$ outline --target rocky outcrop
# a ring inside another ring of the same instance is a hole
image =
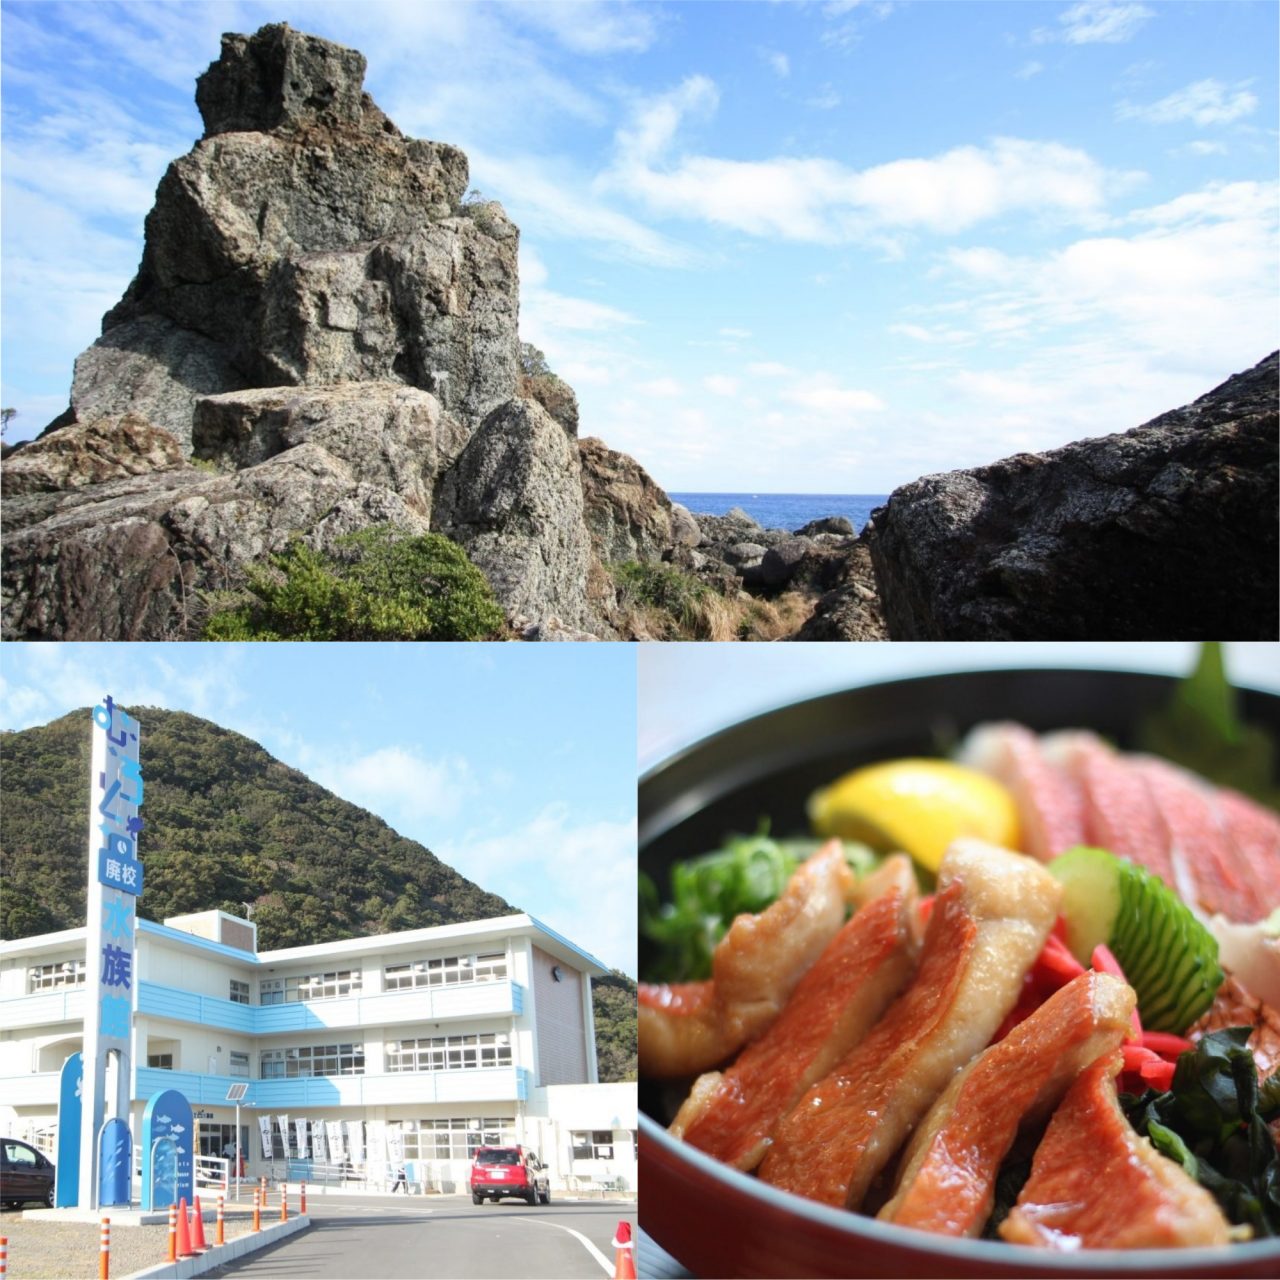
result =
[[[883,641],[889,638],[880,604],[871,561],[870,546],[865,533],[840,559],[839,583],[820,596],[810,617],[791,639],[798,641]]]
[[[389,489],[360,481],[349,466],[315,443],[304,443],[254,467],[227,475],[211,475],[190,466],[57,493],[33,494],[4,501],[5,553],[3,603],[6,634],[55,640],[145,640],[189,637],[204,617],[203,592],[237,586],[237,567],[284,549],[302,530],[316,549],[330,549],[338,537],[374,524],[391,523],[415,533],[428,532],[428,521]]]
[[[553,612],[561,624],[582,628],[592,621],[585,588],[592,550],[583,515],[583,493],[575,444],[536,401],[515,400],[490,412],[442,483],[434,524],[465,547],[471,560],[482,569],[514,620],[535,621]]]
[[[72,425],[45,438],[27,443],[6,461],[3,471],[3,495],[6,500],[25,494],[75,489],[119,478],[182,468],[186,463],[176,438],[132,413],[105,418],[86,426]]]
[[[404,137],[363,91],[364,58],[357,52],[276,24],[223,39],[221,56],[196,84],[205,137],[167,169],[147,220],[143,262],[124,296],[104,319],[102,337],[76,361],[70,407],[40,439],[5,458],[4,636],[11,638],[138,639],[196,635],[202,591],[238,585],[247,565],[300,539],[323,551],[338,535],[380,522],[454,537],[486,573],[518,633],[544,639],[611,632],[587,523],[573,389],[552,374],[523,379],[519,360],[517,230],[497,203],[466,201],[467,157],[449,145]],[[670,505],[666,526],[642,530],[638,555],[657,558],[673,544]]]
[[[891,639],[911,640],[1277,638],[1277,505],[1280,487],[1277,458],[1277,356],[1273,354],[1254,368],[1232,378],[1194,403],[1125,433],[1078,442],[1042,455],[1021,454],[982,468],[930,476],[899,488],[874,515],[873,563]]]
[[[660,560],[671,547],[697,545],[702,533],[687,512],[675,505],[633,458],[609,448],[596,438],[578,440],[578,452],[581,465],[585,519],[598,557],[604,564]]]

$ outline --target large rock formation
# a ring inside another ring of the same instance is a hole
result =
[[[324,551],[341,535],[377,522],[452,536],[485,572],[514,624],[529,636],[611,635],[601,565],[616,549],[593,537],[586,517],[573,390],[552,375],[522,379],[519,358],[517,232],[498,204],[466,201],[467,157],[451,146],[404,137],[362,90],[365,60],[358,52],[277,25],[223,38],[221,57],[198,80],[196,94],[206,134],[160,181],[137,276],[104,320],[102,336],[76,362],[69,409],[37,440],[5,457],[4,635],[11,638],[135,639],[196,635],[204,592],[238,585],[246,564],[284,549],[295,536]],[[657,528],[637,554],[658,559],[669,549]]]
[[[1042,455],[1021,454],[979,469],[925,477],[899,489],[874,514],[873,562],[891,639],[898,640],[1279,638],[1277,607],[1277,354],[1199,399],[1125,433],[1076,443]]]

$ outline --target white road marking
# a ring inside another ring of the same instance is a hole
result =
[[[607,1259],[586,1236],[574,1229],[557,1223],[548,1222],[541,1219],[531,1217],[519,1219],[522,1221],[534,1223],[562,1230],[575,1237],[601,1266],[606,1276],[612,1277],[614,1270],[614,1264]]]

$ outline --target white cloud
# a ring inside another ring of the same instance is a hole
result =
[[[566,805],[551,804],[519,825],[498,832],[479,830],[437,848],[437,854],[467,878],[494,885],[503,896],[574,941],[612,967],[636,974],[635,828],[633,821],[575,821]],[[495,868],[502,868],[501,876],[495,880]]]
[[[1058,40],[1074,44],[1101,43],[1123,43],[1131,39],[1153,14],[1153,10],[1140,3],[1117,2],[1113,0],[1083,0],[1058,14],[1059,30],[1039,28],[1032,32],[1032,41],[1040,43]]]
[[[747,339],[752,337],[752,332],[748,329],[737,327],[723,327],[718,330],[720,336],[732,339]]]
[[[662,215],[703,220],[753,235],[822,243],[839,243],[872,238],[885,227],[909,228],[949,234],[1014,211],[1050,212],[1071,217],[1089,217],[1101,208],[1108,189],[1130,175],[1111,174],[1081,150],[1055,143],[998,136],[985,146],[960,146],[934,157],[900,159],[859,171],[822,157],[735,160],[676,151],[682,122],[712,112],[719,101],[716,86],[704,76],[690,77],[674,90],[643,103],[617,135],[615,162],[599,186],[620,190]]]
[[[703,378],[703,386],[714,395],[726,397],[731,397],[737,395],[740,385],[738,379],[729,376],[712,374]]]
[[[1027,80],[1037,75],[1043,71],[1044,67],[1041,62],[1032,60],[1026,63],[1013,73],[1016,79]]]
[[[810,411],[821,418],[841,417],[884,409],[884,402],[870,391],[842,386],[832,375],[818,374],[798,381],[781,393],[780,399]]]
[[[669,377],[663,377],[639,383],[636,387],[638,391],[648,396],[667,399],[682,397],[686,393],[683,385],[676,379]]]
[[[638,6],[601,0],[535,0],[537,2],[508,6],[523,23],[545,29],[567,48],[574,52],[588,54],[607,54],[621,52],[643,52],[651,46],[657,34],[655,17],[652,13]]]
[[[1252,113],[1258,106],[1258,98],[1247,89],[1248,80],[1229,86],[1211,78],[1195,82],[1153,103],[1144,105],[1121,102],[1116,109],[1117,118],[1135,118],[1158,124],[1178,123],[1188,121],[1200,126],[1230,123]]]
[[[747,367],[747,372],[760,377],[776,378],[789,376],[793,373],[792,369],[784,364],[773,361],[751,363]]]
[[[479,788],[467,761],[459,757],[426,758],[410,747],[387,746],[349,760],[326,758],[314,760],[310,771],[315,780],[342,797],[380,814],[392,822],[394,814],[404,824],[426,818],[443,819],[455,817],[462,811],[464,803],[478,794]]]
[[[1170,153],[1175,155],[1184,154],[1196,156],[1221,155],[1228,154],[1228,147],[1222,142],[1203,140],[1193,140],[1183,147],[1172,149]]]
[[[762,49],[759,55],[779,78],[787,78],[790,74],[791,69],[788,55],[782,52]]]
[[[818,110],[833,110],[841,104],[842,98],[832,85],[824,84],[817,94],[805,99],[805,105]]]

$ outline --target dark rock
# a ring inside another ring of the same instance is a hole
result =
[[[294,31],[286,24],[270,24],[253,35],[224,34],[220,58],[196,79],[196,102],[205,124],[205,138],[221,133],[268,131],[286,124],[296,127],[305,124],[362,124],[365,120],[362,87],[367,61],[358,51]]]
[[[726,562],[739,568],[759,566],[769,548],[759,543],[749,542],[738,542],[724,549],[723,558]]]
[[[761,561],[761,577],[765,588],[775,590],[782,588],[790,582],[801,564],[814,550],[814,545],[809,538],[796,536],[767,549]]]
[[[849,535],[856,535],[857,531],[847,517],[839,516],[829,516],[810,521],[800,529],[795,531],[797,537],[810,537],[822,534]]]
[[[1081,441],[1042,455],[1021,454],[979,469],[929,476],[898,489],[875,515],[874,566],[892,639],[1277,639],[1280,628],[1277,606],[1277,507],[1280,485],[1277,451],[1277,358],[1275,354],[1191,404],[1122,434]]]
[[[842,555],[839,583],[820,597],[810,617],[792,639],[798,641],[883,641],[889,638],[878,598],[869,545],[862,539]]]
[[[75,489],[113,479],[187,467],[180,447],[172,435],[131,413],[70,427],[49,437],[30,442],[6,462],[3,472],[3,490],[6,500],[24,494]]]

